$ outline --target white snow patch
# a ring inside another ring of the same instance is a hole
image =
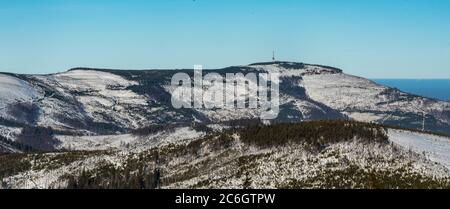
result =
[[[62,143],[56,148],[61,149],[62,148],[70,150],[105,150],[115,148],[119,148],[124,147],[128,144],[136,140],[138,138],[130,134],[126,134],[122,135],[114,135],[92,136],[75,136],[59,135],[55,137]]]
[[[38,189],[59,188],[63,188],[66,186],[66,182],[61,181],[61,176],[68,174],[77,174],[81,171],[80,167],[81,168],[87,171],[91,170],[95,168],[101,163],[114,164],[112,165],[119,166],[123,164],[124,157],[119,152],[115,155],[104,155],[88,157],[87,159],[76,161],[66,166],[62,166],[58,168],[54,169],[46,169],[34,170],[32,169],[28,171],[20,173],[14,176],[7,177],[3,179],[4,182],[12,186],[12,189]],[[47,155],[53,155],[52,153]]]
[[[18,78],[0,73],[0,117],[8,118],[9,117],[6,113],[7,107],[10,104],[26,102],[31,102],[38,97],[38,92],[27,82]]]
[[[430,161],[436,162],[450,169],[450,139],[447,137],[433,135],[399,130],[389,129],[388,134],[389,138],[392,142],[401,146],[405,148],[420,154],[424,154]]]
[[[115,135],[89,136],[75,136],[59,135],[55,137],[62,143],[56,148],[60,149],[77,150],[105,150],[116,149],[124,151],[137,152],[144,151],[153,148],[153,147],[167,144],[183,142],[199,138],[205,135],[205,133],[196,131],[189,127],[184,127],[173,130],[164,131],[146,136],[140,136],[131,134]]]
[[[70,87],[74,89],[83,88],[83,87],[92,89],[101,90],[106,89],[107,86],[121,86],[125,87],[137,84],[136,82],[129,81],[125,79],[120,76],[110,73],[92,70],[73,70],[68,72],[52,75],[58,82],[64,86]]]
[[[367,112],[368,113],[358,112],[342,112],[345,114],[350,117],[350,118],[358,121],[367,122],[373,122],[381,119],[385,117],[385,115],[383,114],[378,114]]]
[[[1,125],[0,125],[0,136],[2,136],[9,140],[14,141],[15,141],[16,136],[17,136],[21,133],[22,129],[23,128],[9,127]]]

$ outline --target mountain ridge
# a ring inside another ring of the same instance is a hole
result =
[[[0,74],[0,188],[229,188],[450,188],[450,103],[416,96],[383,86],[364,78],[345,74],[340,68],[289,62],[267,62],[202,71],[223,75],[227,73],[278,72],[280,76],[280,112],[275,120],[260,120],[258,111],[250,109],[174,109],[171,103],[171,76],[181,71],[193,76],[191,69],[171,70],[124,70],[77,68],[61,73],[42,75]],[[447,134],[437,135],[430,133],[442,132]]]
[[[23,137],[25,129],[43,130],[44,127],[51,127],[54,132],[81,135],[97,135],[126,134],[133,130],[156,124],[189,123],[196,120],[202,123],[211,124],[234,120],[249,119],[257,119],[259,112],[252,110],[219,110],[173,109],[170,101],[172,88],[170,84],[171,76],[178,72],[193,73],[191,69],[157,70],[127,70],[84,68],[78,67],[65,72],[45,75],[28,75],[0,73],[0,85],[4,90],[0,90],[0,131],[8,134],[9,138],[14,142]],[[427,131],[450,133],[450,103],[422,97],[402,92],[397,89],[386,87],[364,78],[345,74],[341,69],[320,65],[292,62],[279,61],[255,63],[244,66],[233,66],[220,69],[203,70],[204,73],[215,72],[220,74],[231,73],[266,72],[280,72],[280,95],[281,103],[279,117],[272,122],[298,122],[316,120],[352,120],[400,126],[405,128],[422,129],[424,118]]]

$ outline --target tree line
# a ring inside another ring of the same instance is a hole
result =
[[[284,145],[291,142],[300,143],[304,143],[312,145],[317,148],[325,146],[328,144],[355,139],[362,140],[368,140],[382,142],[387,142],[388,137],[384,128],[380,125],[364,123],[352,121],[312,121],[310,122],[306,122],[291,124],[258,125],[247,127],[239,131],[241,139],[244,143],[265,147]]]

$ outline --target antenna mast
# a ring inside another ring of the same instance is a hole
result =
[[[425,103],[423,98],[421,99],[421,103],[422,119],[422,131],[424,132],[426,129],[426,118]]]
[[[273,55],[272,60],[275,61],[275,50],[273,50]]]
[[[422,129],[423,133],[425,130],[425,126],[426,114],[424,110],[423,113],[421,114],[423,114]]]

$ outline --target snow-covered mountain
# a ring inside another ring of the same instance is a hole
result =
[[[450,188],[450,140],[444,134],[450,134],[450,103],[408,94],[395,89],[383,86],[366,79],[346,74],[340,69],[326,66],[289,62],[270,62],[202,71],[206,73],[214,72],[223,75],[227,73],[276,72],[280,74],[280,113],[275,120],[262,122],[273,126],[263,126],[258,119],[259,112],[254,109],[174,109],[171,103],[171,78],[176,73],[183,72],[193,76],[193,70],[185,69],[163,70],[119,70],[76,68],[66,72],[47,75],[23,75],[0,72],[0,153],[25,153],[17,155],[0,155],[0,179],[2,188],[47,188],[84,187],[86,182],[92,182],[88,187],[119,188],[136,187],[136,182],[144,182],[138,187],[153,188],[381,188],[389,187],[410,188]],[[444,133],[439,136],[411,129]],[[256,124],[257,130],[241,128]],[[120,179],[125,173],[128,179]],[[43,153],[33,151],[48,151]]]
[[[0,133],[3,138],[14,141],[19,140],[27,141],[28,136],[37,131],[44,135],[42,128],[50,127],[52,132],[67,136],[80,135],[88,136],[126,134],[132,130],[156,124],[174,124],[189,123],[193,121],[212,124],[224,121],[255,118],[259,115],[256,110],[248,109],[224,110],[192,109],[174,109],[171,104],[171,92],[170,79],[175,73],[184,72],[192,74],[192,70],[116,70],[77,68],[61,73],[46,75],[32,75],[0,74]],[[268,63],[257,63],[246,66],[237,66],[214,70],[205,70],[204,73],[215,72],[224,75],[225,73],[280,72],[280,113],[276,121],[281,122],[295,122],[325,119],[348,119],[420,129],[425,125],[425,130],[439,132],[450,133],[450,103],[409,94],[377,84],[367,79],[345,74],[339,69],[325,66],[288,62],[272,62]],[[56,145],[58,141],[51,141],[46,148]],[[25,142],[31,145],[36,144]]]

